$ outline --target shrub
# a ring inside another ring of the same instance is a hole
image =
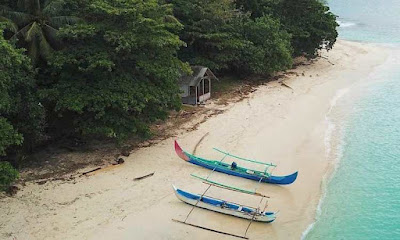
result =
[[[5,191],[19,176],[18,171],[8,162],[0,162],[0,191]]]

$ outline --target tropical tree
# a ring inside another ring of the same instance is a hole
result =
[[[184,25],[184,29],[181,31],[180,38],[187,43],[187,47],[182,48],[179,52],[179,56],[183,61],[187,61],[192,64],[208,66],[215,71],[226,71],[231,73],[244,74],[269,74],[273,72],[285,69],[291,65],[292,58],[291,57],[292,50],[290,44],[290,36],[286,31],[282,30],[279,21],[269,16],[264,16],[255,20],[248,14],[238,10],[233,0],[170,0],[174,5],[174,11],[176,16]]]
[[[274,10],[281,0],[235,0],[236,7],[242,11],[251,13],[250,14],[253,19],[261,17],[272,14]]]
[[[325,0],[236,0],[235,2],[238,8],[250,13],[252,18],[258,18],[263,16],[270,15],[281,22],[282,28],[291,34],[291,44],[293,48],[295,57],[304,54],[310,57],[316,56],[316,52],[324,46],[328,50],[332,48],[338,35],[336,28],[338,25],[336,21],[336,16],[330,11]]]
[[[8,41],[3,38],[2,24],[0,24],[0,114],[0,157],[4,155],[11,149],[15,150],[17,146],[23,145],[27,151],[36,142],[40,140],[43,120],[43,109],[37,97],[35,82],[35,73],[32,68],[29,58],[23,54],[23,49],[17,49]]]
[[[57,36],[58,29],[62,26],[69,24],[73,24],[78,22],[79,18],[72,16],[65,16],[63,10],[66,3],[64,0],[24,0],[12,1],[2,0],[0,7],[0,21],[7,22],[7,30],[12,33],[9,38],[12,40],[16,40],[20,46],[26,48],[28,54],[35,65],[40,58],[46,60],[51,52],[61,48],[60,42]]]
[[[241,49],[239,57],[235,67],[239,71],[245,74],[269,74],[289,68],[292,64],[292,49],[290,41],[290,35],[284,30],[282,28],[279,21],[269,16],[264,16],[254,19],[248,19],[240,25],[241,35],[246,43],[244,47]]]
[[[324,46],[328,50],[332,48],[338,35],[336,28],[338,25],[336,21],[336,17],[333,13],[329,11],[329,8],[324,1],[318,0],[281,0],[275,9],[275,16],[279,18],[285,30],[289,32],[292,36],[292,47],[293,45],[295,55],[300,55],[304,54],[310,57],[316,56],[316,52]]]
[[[65,44],[63,49],[54,53],[49,60],[47,68],[50,74],[40,73],[39,78],[41,101],[48,111],[48,125],[58,136],[85,135],[103,136],[121,139],[133,134],[148,134],[147,124],[155,120],[165,118],[169,109],[179,109],[181,102],[177,81],[183,71],[188,71],[189,67],[177,58],[177,50],[184,45],[177,33],[183,26],[172,16],[172,6],[157,0],[87,0],[78,11],[83,17],[85,22],[60,28],[58,35]]]
[[[203,65],[209,67],[215,71],[220,70],[228,70],[231,62],[237,60],[239,51],[244,45],[244,43],[236,31],[235,26],[235,20],[241,17],[241,13],[236,10],[232,0],[173,0],[169,1],[174,5],[174,14],[185,27],[180,33],[180,39],[186,42],[187,46],[180,49],[179,56],[182,60],[194,65]]]

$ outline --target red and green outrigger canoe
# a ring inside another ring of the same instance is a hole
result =
[[[225,155],[223,159],[219,161],[215,160],[207,160],[190,154],[182,150],[178,143],[175,140],[175,150],[178,156],[182,159],[193,164],[209,169],[227,174],[244,178],[260,182],[275,184],[285,185],[293,183],[297,179],[298,172],[285,176],[274,176],[269,173],[267,169],[276,167],[276,165],[269,163],[265,163],[253,160],[238,157],[214,148],[217,151]],[[221,161],[227,156],[228,156],[245,161],[252,162],[258,164],[267,165],[265,171],[259,171],[237,166],[238,165],[234,162],[230,164]]]

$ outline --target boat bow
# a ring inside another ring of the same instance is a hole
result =
[[[191,158],[187,155],[186,154],[179,145],[175,139],[175,151],[178,156],[182,159],[186,161],[189,161],[190,159]]]
[[[295,173],[285,176],[275,176],[271,175],[269,179],[269,183],[276,184],[285,185],[293,183],[297,178],[298,174],[298,171],[295,172]]]

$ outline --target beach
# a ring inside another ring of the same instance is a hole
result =
[[[13,197],[1,196],[0,201],[0,239],[208,239],[226,239],[230,237],[175,222],[171,219],[184,220],[193,207],[180,202],[174,195],[172,185],[196,193],[203,193],[208,186],[190,176],[191,172],[206,177],[210,171],[182,161],[174,152],[173,144],[176,139],[183,149],[191,153],[196,149],[196,155],[206,158],[221,159],[221,155],[211,149],[215,147],[239,156],[277,164],[274,175],[286,175],[299,170],[298,179],[292,185],[282,186],[263,184],[214,172],[209,178],[243,188],[254,189],[269,196],[267,209],[279,212],[277,220],[270,224],[252,223],[246,235],[251,239],[300,239],[303,233],[314,220],[323,189],[323,179],[332,172],[335,162],[326,151],[335,151],[330,145],[329,123],[326,116],[334,106],[337,98],[358,82],[363,80],[378,66],[385,62],[389,50],[372,44],[352,42],[339,40],[330,52],[321,51],[322,57],[310,64],[300,66],[286,72],[284,77],[258,87],[256,91],[241,101],[221,107],[211,103],[204,107],[223,108],[224,112],[209,118],[192,131],[182,131],[174,137],[151,146],[138,149],[125,158],[124,164],[68,181],[50,181],[44,184],[28,183]],[[191,223],[240,235],[245,233],[249,221],[226,216],[200,209],[194,209],[187,220]],[[261,198],[212,187],[206,194],[247,205],[258,207]],[[134,178],[155,172],[153,176],[135,182]],[[254,166],[237,161],[239,165],[250,167]]]

